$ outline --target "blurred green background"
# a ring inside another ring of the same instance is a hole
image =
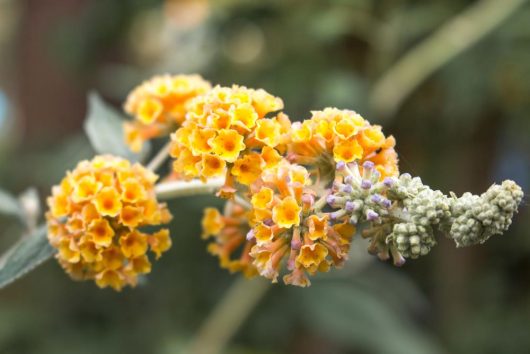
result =
[[[36,186],[44,200],[51,186],[81,159],[94,155],[82,130],[88,90],[95,90],[118,108],[131,88],[156,73],[200,73],[214,83],[261,87],[285,99],[286,113],[294,120],[308,119],[310,110],[331,106],[355,110],[396,137],[401,171],[421,176],[427,184],[444,191],[481,193],[494,181],[511,178],[529,191],[530,179],[530,5],[522,4],[489,34],[420,79],[408,95],[403,85],[425,67],[425,59],[446,55],[442,41],[440,53],[420,56],[416,46],[439,41],[438,30],[472,5],[481,10],[479,3],[496,3],[495,17],[515,1],[413,0],[258,0],[125,0],[115,1],[65,0],[0,0],[0,187],[18,194],[29,186]],[[275,285],[252,312],[224,352],[229,353],[282,353],[305,354],[352,353],[530,353],[530,214],[526,200],[508,233],[477,247],[457,250],[451,241],[443,238],[428,257],[406,263],[400,270],[365,255],[365,244],[358,239],[346,268],[317,278],[308,290]],[[54,261],[49,262],[0,292],[0,353],[70,353],[180,353],[236,278],[220,269],[199,238],[202,207],[221,203],[213,198],[185,198],[172,203],[174,247],[154,267],[153,272],[140,287],[120,293],[99,289],[92,283],[72,282]],[[12,220],[0,218],[0,251],[16,241],[22,231]],[[401,58],[411,55],[414,59],[411,72],[383,86]],[[492,19],[484,14],[451,35],[453,43],[466,40],[466,31]],[[387,101],[403,89],[404,95],[395,107]]]

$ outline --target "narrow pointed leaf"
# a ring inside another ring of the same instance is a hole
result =
[[[132,152],[125,143],[124,139],[123,124],[124,121],[122,115],[112,107],[105,103],[97,93],[90,93],[88,97],[88,114],[84,124],[85,131],[89,139],[92,146],[97,153],[104,154],[106,153],[122,157],[134,162],[142,160],[147,155],[149,148],[148,144],[144,144],[144,148],[141,153],[137,154]]]
[[[9,250],[0,258],[0,288],[2,288],[26,274],[53,256],[55,251],[50,245],[46,236],[47,232],[46,226],[42,226],[31,234],[23,238]]]

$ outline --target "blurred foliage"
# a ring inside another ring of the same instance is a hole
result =
[[[284,99],[287,113],[295,120],[307,118],[310,110],[330,105],[357,110],[373,122],[379,122],[368,106],[372,88],[400,57],[469,5],[472,1],[358,0],[274,0],[265,2],[246,0],[181,0],[153,1],[126,0],[117,2],[87,0],[74,16],[56,16],[47,32],[49,54],[69,79],[71,87],[86,91],[93,88],[118,105],[133,86],[157,72],[199,72],[215,83],[262,87]],[[354,250],[348,268],[325,275],[307,290],[275,285],[235,338],[227,353],[482,353],[529,353],[530,341],[526,333],[530,327],[530,227],[529,208],[524,205],[510,232],[474,249],[455,250],[442,239],[430,258],[409,262],[401,269],[360,258]],[[218,267],[199,238],[201,209],[221,201],[206,197],[181,199],[170,204],[176,218],[172,221],[173,249],[157,263],[149,277],[136,289],[118,293],[98,290],[93,284],[70,281],[53,261],[0,293],[0,353],[180,353],[234,279]],[[496,30],[426,80],[384,124],[384,131],[395,135],[402,170],[421,176],[428,185],[444,190],[480,192],[493,182],[509,177],[530,190],[530,5],[526,5]],[[40,147],[22,139],[8,139],[0,145],[0,186],[16,194],[30,185],[38,185],[42,198],[74,163],[94,153],[82,133],[82,117],[63,117],[79,121],[79,130],[57,142],[53,136]],[[4,249],[15,242],[21,226],[3,217],[0,244]],[[21,76],[25,75],[24,52],[2,52],[2,56],[13,55],[13,61],[0,60],[1,65],[12,65]],[[11,41],[23,40],[21,26],[9,29]],[[28,124],[46,124],[46,117],[36,117]],[[31,8],[18,8],[22,18]],[[11,91],[12,103],[17,104],[16,90]],[[13,120],[17,122],[17,109],[12,109]]]

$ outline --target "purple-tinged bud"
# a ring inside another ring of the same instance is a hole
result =
[[[348,174],[345,178],[344,176],[344,183],[349,184],[351,184],[353,181],[353,176],[349,175]]]
[[[263,222],[264,225],[269,226],[269,227],[274,225],[274,221],[273,220],[269,218],[270,219],[265,219]]]
[[[391,247],[391,252],[393,260],[394,265],[399,267],[400,266],[404,265],[406,261],[404,257],[402,256],[400,252],[395,249],[396,248]]]
[[[253,241],[251,240],[255,239],[255,232],[252,228],[247,234],[246,237],[247,241]]]
[[[301,249],[302,243],[300,239],[298,238],[293,238],[291,241],[291,249],[295,250],[297,251]]]
[[[371,181],[364,179],[363,179],[361,183],[361,188],[362,188],[366,190],[371,188],[372,186],[372,185]]]
[[[367,220],[372,221],[377,220],[379,216],[380,215],[376,212],[370,209],[368,209],[366,213]]]
[[[333,195],[328,195],[326,198],[327,203],[331,206],[333,206],[336,200],[336,197]]]
[[[393,178],[389,177],[386,177],[383,182],[383,183],[386,187],[390,187],[389,188],[393,186],[395,182]]]
[[[336,220],[341,217],[345,215],[346,211],[341,209],[342,210],[338,210],[329,214],[331,220]]]
[[[343,192],[347,194],[351,194],[353,191],[353,187],[351,185],[347,184],[343,186]]]
[[[302,197],[302,202],[311,206],[314,204],[315,200],[314,196],[310,194],[304,194]]]
[[[373,196],[372,194],[371,201],[378,204],[382,202],[383,198],[378,194],[374,194]]]
[[[337,171],[341,171],[345,169],[346,165],[347,164],[343,161],[338,161],[336,164],[336,169]]]
[[[356,207],[356,204],[352,201],[347,201],[344,208],[347,212],[351,212],[355,211]]]
[[[390,208],[392,204],[392,203],[389,199],[385,199],[380,203],[386,208]]]
[[[363,164],[363,168],[366,169],[370,169],[370,170],[374,168],[374,163],[371,161],[365,161]]]
[[[413,177],[408,173],[404,173],[400,176],[407,179],[409,179]]]

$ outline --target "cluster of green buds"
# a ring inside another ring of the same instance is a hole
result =
[[[453,192],[449,196],[422,183],[421,179],[406,173],[397,178],[388,177],[381,181],[379,173],[371,162],[367,161],[361,167],[354,163],[338,163],[335,181],[326,202],[334,211],[330,213],[330,219],[342,222],[346,221],[355,225],[363,225],[362,236],[371,240],[368,251],[383,260],[387,260],[392,256],[395,265],[402,265],[406,258],[415,258],[428,254],[432,247],[436,245],[435,230],[439,230],[455,241],[456,245],[460,247],[482,243],[495,234],[500,234],[507,230],[516,211],[523,198],[523,191],[514,181],[506,180],[500,185],[493,185],[486,192],[479,196],[466,193],[459,199]]]

